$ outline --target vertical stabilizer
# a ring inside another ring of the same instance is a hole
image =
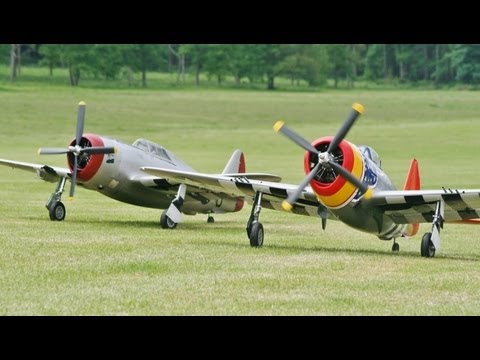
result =
[[[414,157],[411,162],[410,166],[405,182],[404,186],[404,190],[420,190],[420,177],[418,165],[418,162]],[[406,229],[405,234],[407,236],[412,236],[416,234],[419,229],[419,224],[409,224]]]
[[[418,164],[418,162],[414,157],[411,162],[404,186],[404,190],[420,190],[420,178]]]
[[[233,153],[230,159],[226,165],[222,173],[223,174],[230,174],[245,173],[246,168],[244,155],[242,151],[237,149]]]

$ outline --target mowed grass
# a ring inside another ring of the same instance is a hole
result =
[[[173,231],[161,230],[158,224],[160,211],[123,204],[89,191],[79,188],[73,203],[65,197],[67,217],[65,222],[50,222],[44,205],[55,185],[37,179],[30,173],[0,166],[0,314],[5,315],[480,315],[480,227],[446,224],[442,236],[442,247],[434,259],[420,258],[420,240],[423,233],[430,230],[429,224],[421,225],[420,233],[412,239],[400,239],[400,254],[391,253],[391,242],[384,242],[334,221],[328,222],[326,232],[322,232],[319,219],[263,209],[261,217],[266,232],[265,247],[250,248],[245,232],[250,206],[235,214],[215,215],[215,224],[206,224],[206,215],[189,216]],[[83,100],[87,103],[85,131],[106,135],[128,142],[144,137],[163,145],[199,171],[219,173],[235,148],[245,151],[248,171],[277,173],[290,183],[299,183],[303,176],[303,151],[271,129],[279,118],[310,140],[335,133],[356,101],[365,104],[366,112],[347,136],[351,142],[373,146],[382,158],[384,169],[401,189],[412,155],[419,159],[423,188],[480,188],[480,166],[478,162],[478,134],[480,130],[480,98],[477,92],[449,91],[328,91],[313,93],[218,90],[95,90],[82,88],[6,85],[0,88],[0,158],[66,166],[64,156],[39,157],[35,152],[40,146],[64,147],[74,135],[78,101]]]

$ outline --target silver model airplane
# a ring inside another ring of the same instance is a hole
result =
[[[131,146],[103,136],[92,134],[83,134],[86,103],[80,101],[77,122],[76,135],[67,148],[41,148],[38,153],[43,155],[56,154],[66,154],[69,168],[65,168],[1,159],[0,164],[33,172],[45,181],[57,183],[55,191],[51,195],[46,204],[51,221],[61,221],[65,219],[66,209],[61,200],[67,179],[71,180],[70,197],[73,197],[76,184],[88,189],[93,190],[119,201],[140,206],[163,209],[159,222],[163,228],[174,228],[182,219],[182,214],[193,215],[197,213],[208,214],[208,223],[215,222],[212,213],[235,212],[241,210],[244,204],[244,195],[231,195],[223,191],[214,192],[201,186],[188,186],[179,181],[169,182],[165,179],[146,174],[140,167],[149,166],[174,171],[182,171],[195,174],[193,169],[165,148],[146,139],[138,139]],[[281,178],[270,174],[245,173],[245,159],[241,150],[235,150],[220,176],[224,178],[247,182],[251,179],[260,179],[279,182]]]
[[[67,154],[69,169],[0,159],[0,164],[35,172],[44,180],[57,183],[56,189],[46,204],[51,220],[64,220],[66,211],[61,199],[67,178],[71,180],[70,195],[74,194],[75,184],[94,190],[117,200],[136,205],[164,209],[160,218],[162,228],[173,229],[182,219],[182,214],[207,213],[209,222],[214,221],[210,214],[238,211],[243,207],[245,198],[253,202],[246,229],[251,246],[263,246],[264,230],[259,218],[262,207],[278,210],[287,210],[297,214],[321,217],[323,230],[328,219],[339,220],[356,229],[374,234],[383,240],[394,240],[392,251],[399,251],[399,244],[395,242],[396,237],[413,236],[418,230],[420,223],[432,223],[432,232],[425,233],[421,242],[421,256],[433,257],[440,244],[440,230],[445,222],[467,222],[480,223],[480,190],[420,190],[420,180],[417,161],[413,159],[403,190],[398,191],[382,170],[379,156],[371,147],[354,145],[344,139],[354,122],[363,111],[363,105],[355,104],[351,113],[335,137],[322,137],[310,143],[280,122],[275,123],[274,130],[284,134],[307,151],[304,162],[307,175],[299,186],[282,183],[278,176],[259,173],[245,173],[244,155],[238,149],[233,153],[222,174],[207,174],[196,172],[166,149],[142,138],[129,145],[95,134],[83,134],[85,103],[80,103],[76,135],[67,149],[40,149],[39,154]]]

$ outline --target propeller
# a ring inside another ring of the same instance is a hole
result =
[[[289,195],[285,201],[283,201],[282,206],[285,210],[291,210],[294,204],[304,189],[317,174],[321,169],[324,170],[328,169],[336,172],[346,180],[358,188],[362,194],[367,192],[366,197],[370,197],[371,194],[367,193],[368,186],[362,182],[342,166],[336,162],[333,152],[345,137],[358,117],[364,112],[364,107],[358,103],[354,103],[351,111],[344,123],[330,143],[326,151],[321,152],[305,139],[286,126],[283,121],[277,121],[273,127],[275,132],[280,132],[295,143],[318,158],[318,162],[302,181],[295,191]]]
[[[75,145],[67,148],[41,148],[37,151],[41,155],[65,154],[72,153],[73,155],[73,169],[71,179],[70,198],[73,198],[75,189],[76,181],[78,173],[78,156],[86,154],[108,154],[115,153],[115,147],[82,147],[81,142],[83,137],[83,133],[85,120],[86,103],[82,101],[77,105],[79,106],[77,118],[75,141]]]

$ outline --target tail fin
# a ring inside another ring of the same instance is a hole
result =
[[[405,182],[404,186],[404,190],[420,190],[420,177],[418,165],[418,162],[414,157],[411,162],[410,166]],[[419,224],[409,224],[404,234],[408,236],[413,236],[418,232],[419,228]]]
[[[233,153],[225,167],[222,173],[223,174],[228,174],[245,173],[246,168],[245,165],[245,159],[244,155],[242,151],[237,149]]]

